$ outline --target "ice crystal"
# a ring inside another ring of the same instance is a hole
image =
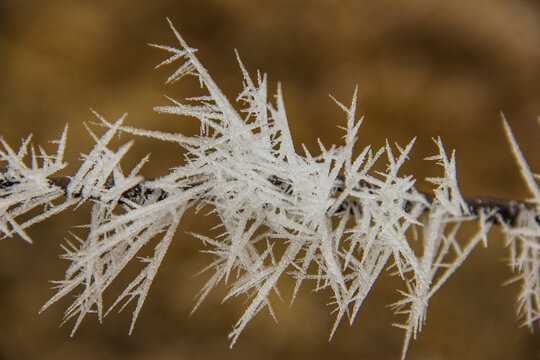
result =
[[[63,210],[73,203],[68,201],[56,206],[53,202],[63,196],[65,192],[59,187],[50,182],[49,177],[65,167],[68,164],[63,162],[63,158],[67,136],[67,125],[60,138],[57,142],[58,146],[56,155],[49,155],[39,146],[40,155],[36,154],[35,147],[30,144],[31,136],[27,136],[16,153],[1,137],[0,141],[5,149],[0,151],[0,162],[5,163],[5,171],[0,172],[0,233],[5,237],[10,237],[15,233],[28,242],[33,242],[24,230],[33,224],[41,221]],[[19,224],[17,219],[37,207],[43,207],[43,212]],[[25,158],[29,154],[31,163],[30,168],[25,162]]]
[[[540,214],[540,187],[535,179],[540,179],[540,175],[533,174],[522,153],[507,122],[503,117],[505,132],[521,172],[523,178],[533,197],[530,201],[537,206],[535,210],[523,209],[517,219],[517,223],[512,226],[505,226],[505,231],[507,238],[507,245],[510,250],[510,264],[513,270],[519,274],[511,282],[520,281],[521,288],[518,298],[517,314],[522,319],[522,323],[532,330],[534,323],[540,319]],[[540,125],[540,117],[538,120]]]
[[[158,112],[193,117],[200,121],[200,134],[192,137],[124,126],[125,115],[113,123],[96,113],[98,124],[107,129],[100,137],[87,128],[96,144],[91,151],[81,156],[83,162],[74,176],[64,184],[52,175],[65,167],[62,158],[66,143],[67,126],[59,140],[56,156],[47,155],[41,148],[39,157],[27,138],[16,153],[3,139],[0,160],[7,165],[0,173],[0,230],[5,238],[16,234],[27,241],[31,241],[24,229],[72,205],[92,204],[91,218],[86,237],[75,236],[65,245],[62,257],[70,263],[63,280],[56,282],[57,293],[43,306],[43,310],[67,295],[80,290],[66,311],[64,320],[75,319],[72,335],[86,315],[96,313],[100,321],[110,310],[136,300],[130,333],[139,314],[153,280],[185,212],[190,206],[207,206],[220,217],[222,233],[214,237],[194,233],[214,260],[202,271],[212,272],[196,300],[195,311],[215,286],[224,281],[229,289],[224,299],[244,295],[251,299],[229,336],[233,345],[253,317],[266,307],[274,317],[270,297],[281,278],[289,276],[296,282],[291,303],[304,283],[311,284],[315,290],[331,289],[335,318],[330,338],[345,316],[352,323],[370,290],[386,267],[403,280],[402,298],[392,305],[406,319],[397,326],[405,330],[402,358],[406,353],[411,339],[415,339],[425,322],[429,301],[479,243],[487,244],[487,234],[496,215],[496,209],[472,212],[460,193],[457,182],[455,152],[449,158],[440,139],[434,139],[438,154],[428,158],[443,168],[443,176],[428,179],[435,187],[433,196],[417,191],[413,176],[400,174],[400,169],[408,157],[415,139],[404,146],[387,144],[378,150],[366,147],[355,157],[357,136],[363,119],[356,116],[356,90],[348,106],[334,99],[345,115],[344,144],[327,147],[319,140],[319,154],[313,155],[304,147],[303,155],[296,151],[291,137],[280,85],[272,103],[268,99],[267,76],[259,72],[253,80],[237,55],[244,86],[237,98],[239,111],[228,100],[175,28],[170,25],[181,47],[152,45],[171,54],[159,66],[180,63],[166,82],[173,83],[186,76],[195,76],[208,94],[154,108]],[[523,176],[531,192],[536,209],[522,208],[516,224],[505,224],[512,266],[521,285],[518,314],[530,328],[540,317],[540,192],[536,179],[523,157],[506,121],[505,129]],[[126,175],[119,163],[132,145],[131,141],[112,151],[110,141],[120,132],[176,143],[183,148],[184,163],[160,178],[149,180],[138,175],[148,156]],[[157,242],[150,257],[140,258],[144,268],[107,309],[103,303],[103,293],[129,263],[151,242]],[[465,222],[477,222],[479,231],[467,239],[460,236],[459,227]],[[16,219],[37,206],[43,207],[42,213],[21,223]],[[373,171],[376,162],[385,162],[385,171]],[[31,167],[23,161],[30,151]]]

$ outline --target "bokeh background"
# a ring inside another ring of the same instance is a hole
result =
[[[269,74],[272,92],[278,80],[282,82],[293,138],[315,152],[317,136],[326,144],[340,143],[344,116],[328,97],[329,93],[347,103],[358,85],[358,113],[366,115],[358,145],[382,146],[386,138],[403,144],[415,136],[419,137],[404,172],[416,175],[418,189],[431,189],[423,177],[438,175],[439,168],[421,159],[436,152],[431,137],[441,136],[447,149],[456,149],[459,182],[464,196],[480,195],[522,199],[528,196],[503,134],[499,112],[504,111],[532,168],[540,170],[540,129],[536,118],[540,113],[540,4],[537,0],[443,1],[434,0],[322,1],[260,0],[52,1],[0,0],[0,134],[13,146],[31,132],[36,142],[54,150],[48,141],[58,138],[65,123],[70,125],[67,154],[70,175],[77,167],[79,153],[89,151],[92,144],[82,122],[93,122],[90,106],[111,121],[128,111],[128,125],[174,132],[195,133],[199,125],[193,120],[153,113],[152,106],[167,104],[164,93],[178,99],[200,93],[193,78],[172,86],[162,85],[172,68],[152,70],[166,55],[145,45],[151,43],[175,44],[165,19],[169,16],[226,93],[233,98],[241,88],[241,76],[232,50],[237,48],[249,72],[261,69]],[[78,209],[31,228],[32,246],[18,239],[2,239],[0,255],[0,359],[329,359],[398,359],[401,350],[402,331],[390,325],[398,321],[386,306],[399,299],[395,288],[401,284],[387,275],[378,281],[351,328],[343,323],[331,343],[326,342],[332,325],[327,293],[311,294],[306,286],[291,309],[288,305],[291,285],[283,281],[284,301],[274,301],[279,322],[275,324],[266,311],[257,316],[231,351],[226,336],[246,305],[242,298],[221,304],[226,288],[217,289],[192,317],[188,316],[204,277],[192,277],[210,258],[198,252],[200,243],[184,231],[206,233],[216,219],[187,215],[152,287],[132,336],[127,335],[131,313],[110,314],[100,326],[95,318],[87,318],[73,339],[69,337],[70,325],[58,328],[69,298],[38,316],[39,307],[53,294],[47,281],[62,278],[67,264],[59,259],[60,245],[71,226],[86,223],[89,209]],[[519,327],[514,317],[516,286],[500,286],[512,276],[505,263],[506,251],[496,228],[486,250],[478,249],[432,300],[424,330],[410,348],[408,359],[540,359],[540,336]],[[144,169],[145,176],[160,176],[181,159],[179,148],[150,140],[138,139],[125,163],[128,170],[145,153],[152,152],[151,162]],[[109,304],[118,288],[110,291]],[[128,141],[124,135],[116,143]]]

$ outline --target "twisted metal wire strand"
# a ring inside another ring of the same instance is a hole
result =
[[[496,223],[504,222],[506,224],[512,225],[516,224],[519,214],[524,211],[530,211],[539,213],[535,217],[536,222],[540,225],[540,215],[538,208],[535,204],[529,202],[488,197],[472,197],[464,199],[472,215],[478,215],[482,212],[490,214],[487,220]],[[131,202],[141,204],[157,191],[161,192],[158,198],[158,201],[165,199],[168,195],[167,191],[146,187],[145,183],[152,181],[154,179],[146,179],[123,193],[121,199],[129,200]],[[58,187],[64,190],[67,196],[68,187],[71,181],[69,177],[53,177],[49,179],[50,184]],[[0,168],[0,190],[6,189],[18,183],[17,181],[10,181],[4,177],[5,169]],[[286,193],[290,191],[290,185],[276,177],[271,177],[269,181]],[[353,206],[361,209],[361,204],[353,200],[346,200],[336,211],[343,211]],[[342,177],[338,177],[337,183],[334,189],[337,193],[344,190]],[[419,191],[425,198],[429,204],[435,199],[435,195],[425,192]],[[104,185],[109,188],[114,186],[114,181],[111,176]],[[362,181],[359,184],[360,187],[372,187],[374,186]],[[79,197],[81,194],[68,194],[74,197]],[[410,207],[412,204],[405,204],[405,208]],[[193,187],[198,186],[195,183]]]

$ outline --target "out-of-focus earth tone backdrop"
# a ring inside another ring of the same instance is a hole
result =
[[[71,165],[64,175],[75,173],[80,152],[89,152],[92,142],[82,123],[96,120],[87,108],[91,107],[112,121],[128,111],[127,124],[138,127],[193,134],[199,129],[195,120],[153,113],[152,106],[169,104],[163,94],[179,99],[201,93],[194,78],[169,86],[162,84],[173,68],[152,70],[166,55],[146,43],[176,43],[165,19],[169,16],[224,91],[233,98],[241,88],[241,75],[232,49],[237,49],[251,74],[260,69],[268,73],[272,92],[281,80],[293,138],[315,152],[317,136],[326,144],[340,143],[345,116],[329,98],[328,93],[347,103],[358,85],[358,113],[366,115],[357,144],[382,146],[386,138],[404,144],[417,135],[417,142],[402,173],[416,175],[418,189],[431,189],[424,177],[439,175],[440,168],[422,159],[435,153],[432,137],[441,136],[448,151],[456,148],[459,183],[464,196],[482,195],[521,199],[529,197],[502,131],[500,111],[504,111],[531,166],[540,171],[540,129],[536,118],[540,113],[540,2],[535,0],[449,1],[442,0],[376,1],[202,0],[180,1],[44,1],[4,0],[0,4],[0,134],[13,146],[31,132],[35,142],[53,150],[48,141],[59,137],[65,123],[70,123],[67,158]],[[88,209],[83,208],[37,225],[29,231],[36,243],[30,246],[19,239],[3,239],[0,244],[0,360],[55,359],[398,359],[404,334],[390,324],[400,321],[387,306],[399,298],[395,288],[402,283],[385,275],[376,284],[351,327],[343,323],[330,344],[327,340],[333,322],[327,293],[312,294],[306,285],[291,309],[288,305],[292,284],[282,281],[284,301],[273,299],[279,323],[275,324],[265,310],[249,325],[232,351],[226,336],[245,306],[244,298],[221,303],[226,287],[217,288],[194,315],[189,317],[194,298],[205,277],[192,277],[211,258],[199,252],[200,242],[186,232],[206,233],[216,220],[191,213],[184,220],[154,282],[132,335],[128,336],[131,306],[120,314],[110,313],[101,325],[92,317],[86,319],[74,337],[69,337],[71,323],[59,327],[68,298],[38,316],[39,307],[52,295],[49,280],[62,279],[67,263],[58,259],[65,236],[88,220]],[[520,327],[514,317],[516,285],[502,286],[512,275],[505,262],[507,256],[499,229],[494,230],[487,250],[478,249],[431,301],[424,330],[411,345],[408,359],[530,359],[540,358],[540,336]],[[126,170],[149,151],[153,154],[143,173],[149,177],[161,175],[181,160],[180,148],[139,137],[125,163]],[[109,290],[108,305],[119,287]],[[125,135],[116,141],[117,145],[130,139]]]

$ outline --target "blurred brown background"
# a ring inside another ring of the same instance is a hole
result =
[[[540,170],[540,130],[535,116],[540,115],[540,2],[533,0],[452,1],[284,1],[233,0],[145,1],[46,1],[2,0],[0,4],[0,133],[12,146],[32,131],[36,143],[47,145],[47,141],[58,138],[65,123],[70,125],[67,159],[74,173],[80,152],[88,152],[92,143],[82,123],[94,121],[87,107],[92,107],[112,121],[128,110],[128,125],[191,134],[199,129],[195,121],[153,113],[152,106],[167,104],[164,93],[178,99],[200,93],[192,79],[167,88],[162,84],[173,69],[151,70],[166,55],[146,43],[175,44],[165,20],[169,16],[191,46],[199,48],[199,57],[228,95],[234,97],[241,88],[241,76],[232,50],[237,49],[250,72],[260,69],[268,73],[274,92],[276,80],[282,82],[293,138],[315,151],[317,136],[327,144],[339,143],[344,116],[326,95],[330,93],[347,104],[355,86],[359,86],[358,113],[366,115],[358,145],[381,146],[386,138],[403,144],[415,136],[419,137],[404,172],[416,175],[419,189],[430,189],[423,177],[438,175],[438,168],[422,160],[436,151],[430,137],[441,136],[447,149],[457,148],[459,182],[464,196],[483,195],[522,199],[528,196],[503,135],[499,111],[505,113],[532,168]],[[203,278],[191,278],[209,259],[198,251],[199,242],[183,231],[205,232],[215,222],[188,214],[158,274],[132,336],[127,335],[131,313],[110,314],[100,326],[94,318],[87,318],[74,338],[69,338],[70,324],[58,329],[68,298],[39,316],[36,312],[51,295],[49,280],[62,278],[66,263],[57,259],[69,227],[87,222],[87,208],[63,215],[29,230],[36,243],[30,246],[19,239],[2,240],[0,255],[0,359],[319,359],[398,359],[403,333],[390,325],[397,320],[386,306],[399,298],[394,286],[402,284],[387,276],[377,283],[352,327],[342,324],[331,344],[327,340],[333,319],[327,306],[328,294],[310,294],[306,286],[292,308],[288,308],[290,284],[284,283],[284,302],[274,301],[279,321],[276,325],[265,311],[257,316],[231,351],[226,335],[243,310],[243,299],[220,304],[225,288],[218,289],[190,319],[188,315]],[[487,250],[478,250],[431,301],[425,329],[411,346],[408,359],[540,359],[540,336],[518,327],[514,316],[516,287],[500,285],[512,276],[504,261],[506,253],[496,228]],[[152,160],[143,171],[148,177],[163,174],[182,156],[176,147],[138,138],[125,169],[149,151]]]

